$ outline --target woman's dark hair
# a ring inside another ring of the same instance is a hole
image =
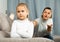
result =
[[[45,7],[43,11],[44,13],[45,9],[53,10],[49,7]]]
[[[53,10],[49,7],[45,7],[43,11],[44,13],[45,9],[48,9],[52,11]],[[51,17],[49,18],[52,18],[52,14]],[[42,15],[42,17],[43,17],[43,16]]]

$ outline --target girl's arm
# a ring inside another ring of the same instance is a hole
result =
[[[35,25],[31,24],[29,25],[27,30],[22,30],[16,32],[23,37],[28,38],[32,38],[34,30],[34,26]]]
[[[16,22],[14,21],[12,25],[10,36],[13,37],[19,37],[19,36],[16,32]]]

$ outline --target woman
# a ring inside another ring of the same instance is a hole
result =
[[[41,16],[39,17],[41,18],[36,18],[38,19],[34,20],[33,24],[34,22],[34,26],[35,26],[39,25],[38,32],[38,34],[36,34],[40,37],[43,37],[51,39],[53,39],[53,37],[51,35],[53,27],[53,23],[52,16],[52,9],[49,7],[45,7],[43,11]]]

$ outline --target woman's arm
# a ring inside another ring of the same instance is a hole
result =
[[[33,21],[33,22],[35,28],[38,24],[37,21]]]
[[[39,23],[39,18],[35,19],[33,22],[35,28]]]
[[[47,26],[47,31],[50,32],[52,31],[53,27],[53,20],[51,19],[49,19]]]

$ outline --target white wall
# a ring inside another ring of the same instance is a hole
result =
[[[7,0],[0,0],[0,12],[1,12],[5,14],[7,9]]]

